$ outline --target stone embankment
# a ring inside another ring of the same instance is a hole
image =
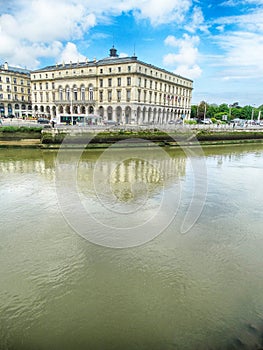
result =
[[[112,127],[107,129],[103,127],[88,127],[84,128],[78,127],[71,127],[45,128],[37,126],[27,127],[7,127],[0,127],[0,147],[22,147],[59,148],[62,143],[67,147],[78,147],[78,146],[90,148],[105,148],[113,144],[120,147],[129,146],[149,146],[153,144],[161,146],[175,147],[185,145],[194,146],[198,144],[207,145],[230,144],[236,143],[263,142],[263,128],[246,129],[218,128],[200,128],[188,127],[154,127],[130,127],[122,128]]]

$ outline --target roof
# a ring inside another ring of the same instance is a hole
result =
[[[193,82],[191,79],[178,75],[174,73],[153,65],[139,60],[137,58],[135,55],[130,57],[119,57],[116,53],[112,55],[112,49],[109,51],[111,52],[110,56],[104,58],[100,60],[95,59],[92,61],[77,62],[63,63],[50,66],[47,66],[43,68],[33,71],[31,72],[33,73],[37,72],[54,71],[62,69],[68,69],[86,67],[95,67],[112,64],[132,63],[136,62],[143,65],[150,67],[148,68],[156,69],[163,72],[163,73],[172,75],[178,78],[184,79],[188,81]]]
[[[30,75],[30,73],[31,71],[27,69],[23,68],[10,66],[8,65],[6,70],[6,68],[5,64],[2,64],[0,67],[1,70],[4,70],[8,72],[11,72],[23,74]]]

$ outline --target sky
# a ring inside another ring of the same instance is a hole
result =
[[[109,49],[114,45],[120,56],[131,56],[135,53],[139,60],[149,63],[193,80],[193,92],[192,103],[197,104],[201,101],[218,104],[238,102],[240,106],[251,105],[257,107],[263,103],[263,0],[116,0],[112,1],[106,0],[0,0],[0,62],[33,70],[63,62],[91,60],[106,58],[109,54]]]

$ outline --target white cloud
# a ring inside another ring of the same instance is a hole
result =
[[[125,52],[121,52],[119,55],[119,57],[123,57],[122,58],[130,56],[126,53]]]
[[[61,52],[58,59],[58,62],[61,63],[63,62],[68,63],[71,61],[74,62],[81,61],[85,61],[86,57],[79,53],[77,48],[75,44],[74,43],[68,42],[65,47]]]
[[[161,4],[160,0],[138,0],[134,2],[134,13],[138,19],[149,19],[152,25],[157,25],[167,23],[177,22],[182,23],[184,19],[185,15],[191,7],[191,0],[162,0]]]
[[[81,40],[86,36],[90,29],[100,23],[106,24],[110,24],[112,16],[118,16],[125,12],[132,14],[139,20],[143,19],[149,20],[152,25],[156,25],[175,22],[179,23],[183,22],[185,15],[191,6],[191,0],[162,0],[161,6],[159,0],[116,0],[112,2],[105,0],[96,1],[92,0],[30,0],[1,1],[0,30],[0,56],[11,62],[17,61],[17,49],[24,53],[16,63],[26,65],[30,68],[35,68],[40,58],[38,49],[34,51],[30,48],[35,44],[39,48],[45,47],[47,56],[49,53],[49,48],[56,42],[73,42],[76,40]],[[55,57],[52,54],[48,57]]]
[[[195,33],[198,30],[205,32],[208,32],[207,25],[205,25],[205,23],[203,13],[200,7],[195,6],[193,9],[193,12],[189,20],[188,19],[188,24],[185,25],[185,29],[191,33]]]
[[[199,54],[197,46],[198,46],[200,40],[198,36],[189,36],[188,34],[184,34],[182,39],[178,39],[173,36],[168,36],[165,40],[165,44],[172,47],[177,48],[177,53],[170,53],[164,56],[163,61],[164,65],[172,67],[175,66],[174,71],[177,74],[191,78],[196,78],[200,76],[202,72],[201,68],[197,64]]]
[[[225,75],[230,79],[231,77],[236,79],[256,77],[263,74],[263,63],[262,59],[263,53],[263,39],[262,35],[254,33],[248,32],[230,32],[232,33],[222,35],[218,35],[216,38],[219,46],[224,50],[225,54],[222,58],[221,63],[220,61],[216,64],[226,68],[220,73],[224,76]]]

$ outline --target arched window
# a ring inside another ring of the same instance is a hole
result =
[[[74,86],[73,91],[73,98],[76,102],[78,99],[78,90],[76,86]]]
[[[63,101],[63,91],[62,87],[59,87],[59,100],[62,101]]]
[[[68,86],[66,89],[66,100],[69,101],[70,101],[70,89]]]
[[[92,100],[94,99],[94,95],[93,86],[90,86],[89,89],[89,100],[93,101]]]
[[[108,120],[112,120],[113,112],[112,108],[110,105],[107,109],[107,116]]]
[[[81,86],[81,100],[84,101],[85,101],[85,86]]]

